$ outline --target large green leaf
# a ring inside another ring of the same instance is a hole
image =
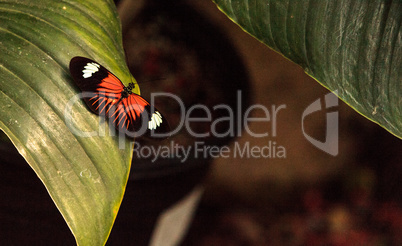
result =
[[[214,0],[220,9],[230,18],[247,32],[286,57],[298,64],[311,76],[323,85],[333,91],[337,90],[338,96],[356,110],[373,121],[379,124],[398,137],[402,138],[402,68],[402,35],[401,31],[402,11],[402,1],[376,0],[257,0],[250,1],[237,0]]]
[[[78,245],[101,245],[106,242],[119,208],[127,182],[131,158],[130,143],[126,141],[120,143],[118,137],[97,135],[93,137],[87,137],[74,134],[70,129],[76,128],[88,132],[110,129],[99,121],[100,117],[92,114],[80,99],[71,101],[79,91],[69,75],[68,66],[70,59],[75,56],[85,56],[93,59],[106,66],[124,81],[129,81],[131,76],[125,64],[120,25],[113,1],[87,0],[83,1],[25,0],[0,0],[0,127],[8,136],[42,181],[73,233]]]

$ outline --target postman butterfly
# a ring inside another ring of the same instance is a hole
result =
[[[166,120],[159,111],[150,105],[150,103],[140,96],[131,91],[136,87],[132,81],[127,87],[112,73],[107,69],[98,63],[90,59],[76,56],[70,60],[69,69],[74,81],[84,94],[83,99],[92,112],[98,115],[105,116],[114,126],[118,131],[123,133],[132,138],[139,136],[147,136],[154,139],[163,139],[167,137],[166,134],[169,130],[169,126]]]

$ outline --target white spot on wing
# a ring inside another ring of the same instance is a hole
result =
[[[160,125],[162,122],[162,118],[161,114],[157,111],[155,111],[152,116],[150,121],[148,123],[148,129],[151,130],[155,129],[160,126]]]
[[[83,72],[83,76],[84,78],[88,78],[92,76],[95,72],[99,71],[100,65],[96,63],[92,62],[91,63],[87,63],[87,65],[83,68],[85,69],[81,72]]]

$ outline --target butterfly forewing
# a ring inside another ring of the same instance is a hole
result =
[[[104,115],[109,111],[111,107],[119,102],[124,87],[119,79],[105,68],[96,62],[84,57],[74,57],[70,63],[70,72],[79,88],[83,91],[83,99],[91,110],[95,113]]]
[[[145,100],[139,95],[132,93],[125,93],[126,88],[119,79],[104,67],[98,63],[90,59],[82,57],[74,57],[70,62],[70,72],[78,87],[82,90],[83,99],[91,110],[95,113],[107,117],[117,130],[123,132],[128,136],[133,137],[146,134],[145,135],[162,139],[167,136],[155,136],[156,133],[160,135],[169,131],[169,127],[164,117]]]

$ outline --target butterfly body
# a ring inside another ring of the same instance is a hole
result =
[[[145,135],[154,138],[160,138],[162,139],[167,137],[165,133],[169,131],[169,127],[165,119],[160,112],[153,107],[143,98],[132,91],[135,87],[135,83],[131,82],[126,86],[113,74],[100,64],[90,59],[82,57],[75,57],[71,59],[69,68],[74,81],[83,93],[83,99],[92,112],[98,115],[102,115],[108,119],[110,123],[114,125],[117,130],[124,133],[130,137],[135,137]]]

